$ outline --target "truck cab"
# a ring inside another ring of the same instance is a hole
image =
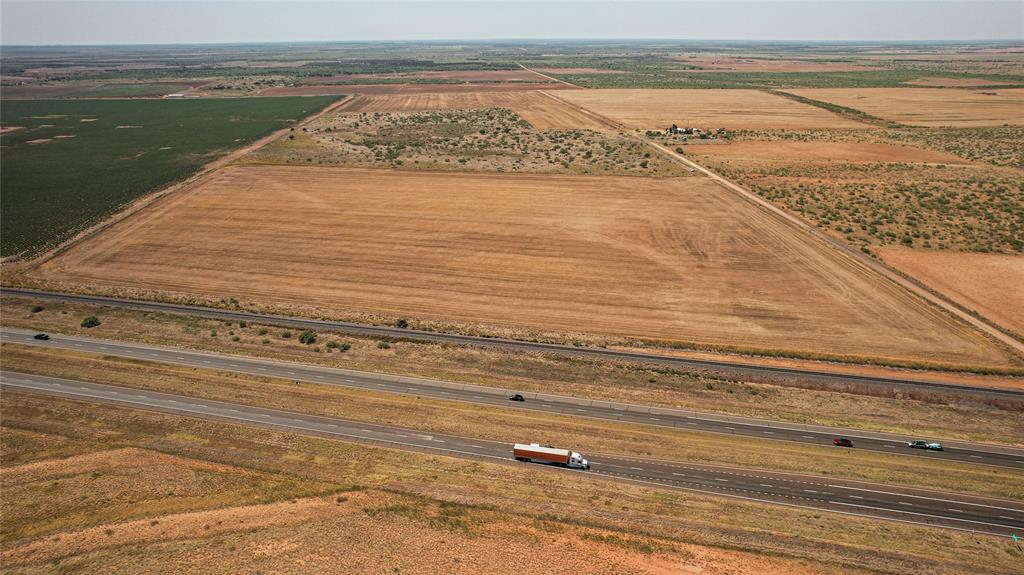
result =
[[[573,468],[577,468],[585,470],[589,469],[590,466],[588,461],[580,454],[576,452],[572,452],[567,463],[567,467]]]

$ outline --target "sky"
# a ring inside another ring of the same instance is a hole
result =
[[[803,3],[785,0],[628,1],[548,0],[411,1],[313,2],[297,0],[246,1],[242,0],[153,2],[141,0],[109,1],[1,0],[0,5],[0,45],[32,45],[216,43],[322,41],[526,39],[631,39],[848,41],[1009,40],[1024,41],[1024,0],[971,1],[923,0],[895,1],[858,1],[824,0]]]

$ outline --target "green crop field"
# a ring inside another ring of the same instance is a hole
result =
[[[0,136],[0,190],[0,252],[4,256],[34,254],[65,239],[143,195],[188,177],[214,158],[290,124],[326,106],[336,97],[286,97],[268,98],[172,100],[42,100],[4,101],[0,113],[0,123],[4,128],[21,127]]]

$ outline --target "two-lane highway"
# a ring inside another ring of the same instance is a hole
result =
[[[715,414],[654,408],[636,404],[620,404],[569,397],[525,393],[527,400],[521,403],[507,401],[509,390],[308,365],[282,361],[268,360],[74,336],[54,335],[47,341],[34,340],[32,331],[5,329],[0,332],[0,342],[22,344],[92,353],[314,383],[433,398],[507,408],[525,409],[574,416],[696,431],[745,436],[754,438],[830,446],[837,434],[851,439],[856,448],[891,454],[1024,469],[1024,450],[995,451],[980,445],[957,443],[940,452],[907,448],[907,438],[892,436],[744,418],[730,418]]]
[[[589,473],[596,477],[760,502],[879,518],[998,535],[1024,532],[1024,505],[1018,502],[809,476],[586,452],[593,470],[586,472],[536,466],[538,470],[551,469],[568,473]],[[215,401],[135,389],[10,372],[0,372],[0,385],[4,390],[36,393],[250,425],[288,429],[293,431],[410,450],[437,452],[457,457],[519,465],[511,459],[511,443],[533,439],[516,437],[504,442],[462,437]]]

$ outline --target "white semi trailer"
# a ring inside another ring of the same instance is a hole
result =
[[[513,446],[513,457],[518,461],[541,463],[583,470],[589,469],[589,462],[580,454],[570,450],[541,446],[537,444],[517,444]]]

